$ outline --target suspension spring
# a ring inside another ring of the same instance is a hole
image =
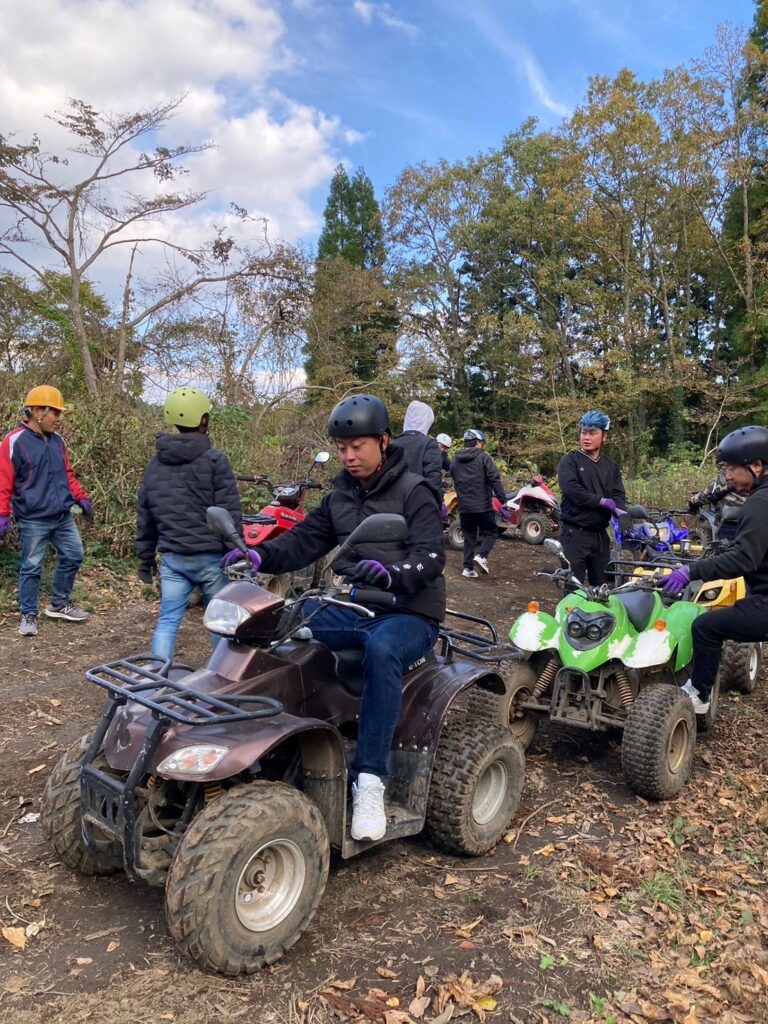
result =
[[[628,708],[634,703],[634,697],[631,685],[628,676],[622,667],[615,672],[615,677],[618,687],[621,700],[624,707]]]
[[[222,793],[222,787],[220,782],[208,782],[203,784],[205,804],[207,805],[217,798]]]
[[[547,691],[556,676],[558,668],[556,657],[551,657],[542,671],[537,680],[532,695],[533,699],[538,699]]]

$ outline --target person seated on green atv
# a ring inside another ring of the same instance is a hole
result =
[[[332,563],[335,574],[394,595],[392,609],[372,608],[376,618],[365,618],[353,610],[329,605],[311,620],[312,636],[332,650],[363,646],[363,686],[356,750],[351,770],[353,805],[351,836],[355,840],[383,838],[386,830],[384,795],[389,756],[401,709],[403,671],[432,649],[446,608],[442,527],[438,497],[423,477],[408,470],[402,449],[390,446],[390,423],[387,408],[377,396],[363,394],[346,398],[335,406],[328,421],[328,433],[334,440],[343,468],[333,481],[334,489],[304,521],[282,536],[248,551],[254,570],[278,575],[313,563],[340,545],[365,518],[379,512],[402,514],[408,523],[408,540],[363,545]],[[226,565],[243,557],[237,549],[223,558]],[[310,612],[318,605],[308,599],[304,610]]]
[[[701,559],[674,569],[664,582],[663,589],[666,594],[679,594],[691,580],[708,581],[744,577],[748,595],[731,606],[696,618],[692,626],[693,650],[691,677],[682,688],[690,696],[697,714],[704,715],[709,709],[710,696],[718,671],[723,641],[730,640],[740,643],[768,641],[768,428],[753,425],[732,431],[721,442],[716,454],[717,463],[724,463],[724,479],[739,493],[747,496],[733,543],[726,551],[713,557]]]

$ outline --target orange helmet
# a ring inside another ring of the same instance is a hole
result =
[[[46,385],[42,385],[33,388],[29,391],[24,401],[24,407],[48,407],[63,412],[65,408],[64,400],[61,391],[52,386]]]

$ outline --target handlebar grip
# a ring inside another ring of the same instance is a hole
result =
[[[374,588],[353,587],[350,592],[350,601],[364,605],[372,605],[382,607],[394,607],[397,602],[396,595]]]
[[[242,482],[263,483],[266,478],[259,476],[244,476],[238,475],[234,478],[238,481]]]

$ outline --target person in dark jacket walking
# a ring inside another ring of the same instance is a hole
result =
[[[502,504],[502,517],[507,518],[506,495],[498,468],[488,453],[484,451],[485,434],[479,429],[467,429],[463,436],[465,447],[456,454],[451,465],[451,471],[456,491],[464,546],[462,576],[466,578],[479,578],[475,566],[489,574],[488,557],[499,536],[492,504],[492,495],[496,496]],[[480,536],[479,549],[475,555],[478,532]]]
[[[583,415],[579,423],[579,449],[568,453],[561,460],[558,467],[558,478],[561,491],[562,546],[576,577],[593,585],[600,585],[606,581],[606,569],[610,556],[610,542],[606,530],[613,514],[621,514],[626,510],[627,502],[620,470],[616,462],[602,453],[610,425],[609,417],[601,411],[591,410]]]
[[[711,693],[718,671],[723,641],[731,640],[741,643],[768,641],[768,429],[760,426],[750,426],[730,432],[721,442],[716,455],[717,462],[725,463],[724,473],[726,481],[739,493],[747,496],[733,542],[723,553],[678,567],[664,580],[663,591],[677,595],[692,580],[708,581],[744,577],[748,595],[731,606],[697,617],[692,625],[693,651],[691,678],[681,687],[691,698],[696,714],[703,715],[709,710]]]
[[[343,468],[334,480],[334,489],[301,523],[283,535],[254,549],[257,570],[279,574],[313,563],[343,542],[362,521],[376,512],[403,514],[408,524],[408,539],[364,545],[334,561],[333,572],[394,595],[394,609],[372,608],[376,617],[367,620],[351,609],[326,605],[311,621],[312,637],[334,650],[356,646],[363,647],[363,688],[356,749],[352,765],[353,783],[352,839],[380,839],[386,832],[384,796],[390,750],[400,714],[404,670],[432,650],[446,606],[442,529],[437,498],[422,476],[409,472],[402,449],[389,444],[389,416],[385,405],[374,395],[357,395],[344,399],[331,412],[327,431],[334,440]],[[238,551],[230,551],[223,562],[228,563],[242,557]],[[318,606],[309,600],[304,607],[307,612]]]
[[[444,433],[439,433],[436,437],[436,441],[441,454],[441,462],[442,470],[446,473],[450,473],[451,467],[451,460],[448,454],[453,442],[451,436]]]
[[[429,436],[428,432],[434,421],[434,413],[430,406],[423,402],[415,400],[408,405],[404,419],[403,433],[392,440],[392,446],[403,449],[406,466],[412,472],[424,477],[436,493],[438,500],[442,502],[443,493],[442,480],[442,456],[437,441]]]
[[[209,528],[206,521],[207,507],[214,505],[228,509],[238,530],[242,530],[240,499],[232,469],[226,456],[212,447],[208,432],[211,402],[201,391],[191,387],[181,387],[169,395],[164,406],[164,423],[177,428],[178,434],[159,434],[156,440],[156,453],[145,469],[138,496],[136,546],[139,562],[138,576],[144,583],[151,584],[156,573],[156,551],[161,557],[159,572],[161,597],[159,618],[153,635],[151,650],[154,656],[173,659],[176,637],[195,585],[201,588],[204,605],[228,582],[219,562],[226,547],[221,537]]]
[[[72,507],[77,503],[87,518],[92,518],[92,504],[85,490],[75,477],[70,464],[66,443],[58,432],[64,407],[63,396],[57,388],[43,384],[30,390],[25,399],[22,423],[4,437],[0,446],[0,538],[11,528],[12,516],[17,522],[21,544],[21,562],[19,575],[20,635],[36,636],[42,567],[49,543],[54,546],[57,558],[50,600],[44,611],[46,616],[72,622],[84,622],[89,615],[70,601],[76,575],[84,556],[82,541],[71,513]]]

